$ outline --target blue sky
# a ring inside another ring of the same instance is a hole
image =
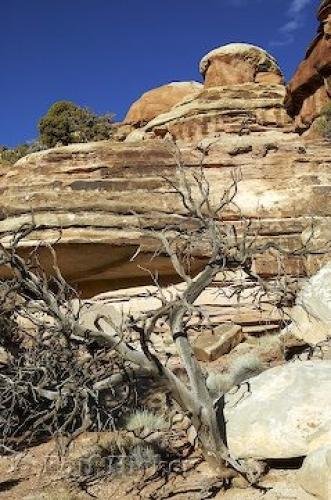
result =
[[[202,56],[215,47],[232,42],[246,42],[264,47],[277,58],[287,79],[293,74],[317,28],[316,13],[319,0],[1,0],[0,58],[2,71],[0,77],[0,144],[13,145],[31,140],[37,135],[36,123],[54,101],[66,99],[88,106],[98,112],[114,112],[118,120],[122,119],[131,102],[149,89],[171,81],[186,80],[199,80],[198,63]]]

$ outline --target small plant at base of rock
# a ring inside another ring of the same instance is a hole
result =
[[[109,439],[85,452],[84,455],[75,460],[71,469],[71,474],[73,478],[82,477],[92,480],[108,475],[121,475],[155,466],[161,461],[160,455],[153,446],[127,434],[120,432],[111,435]]]
[[[317,121],[317,129],[322,136],[327,140],[331,140],[331,105],[329,102],[329,104],[325,106],[322,110],[320,118]]]
[[[147,431],[151,432],[155,431],[168,430],[169,428],[169,424],[165,418],[161,415],[156,414],[145,409],[134,412],[128,418],[126,424],[126,429],[130,431]]]
[[[124,460],[122,465],[123,467],[123,472],[127,471],[128,472],[145,469],[151,467],[155,467],[160,460],[160,456],[153,447],[142,443],[133,448]]]

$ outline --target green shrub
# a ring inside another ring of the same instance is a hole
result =
[[[111,115],[104,115],[98,116],[87,108],[78,106],[70,101],[60,101],[53,104],[45,115],[41,119],[38,126],[42,144],[50,148],[59,144],[66,145],[73,143],[95,141],[106,139],[110,139],[112,131]]]
[[[320,133],[323,137],[329,140],[331,140],[331,103],[328,103],[323,109],[320,118],[318,119],[317,126]]]
[[[9,148],[5,146],[0,146],[0,159],[1,163],[8,164],[13,164],[17,162],[21,158],[29,154],[43,149],[42,145],[37,140],[30,143],[26,143],[19,145],[14,148]]]

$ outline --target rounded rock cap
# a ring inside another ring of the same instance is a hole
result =
[[[199,67],[200,72],[209,86],[212,84],[222,85],[239,83],[254,82],[257,74],[263,75],[272,74],[279,78],[267,79],[266,83],[282,83],[282,73],[276,60],[268,52],[261,48],[250,44],[242,43],[231,43],[224,46],[219,47],[211,51],[202,58]]]
[[[148,122],[159,115],[170,111],[170,109],[184,100],[196,96],[203,88],[202,84],[194,81],[180,82],[172,82],[150,90],[146,92],[136,101],[130,107],[123,122],[132,124],[141,125]]]

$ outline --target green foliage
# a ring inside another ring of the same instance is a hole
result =
[[[42,148],[41,144],[37,141],[33,141],[32,143],[25,143],[18,146],[14,148],[9,148],[5,146],[0,146],[0,162],[6,164],[10,165],[15,163],[21,158],[31,153],[41,150]]]
[[[41,119],[38,126],[42,144],[50,148],[56,146],[57,144],[66,145],[73,143],[95,141],[106,139],[110,138],[112,133],[111,116],[107,115],[98,116],[87,108],[80,107],[69,101],[60,101],[53,104],[45,115]]]
[[[322,111],[321,116],[318,120],[317,124],[318,130],[323,137],[329,140],[331,140],[331,102],[324,107]]]

